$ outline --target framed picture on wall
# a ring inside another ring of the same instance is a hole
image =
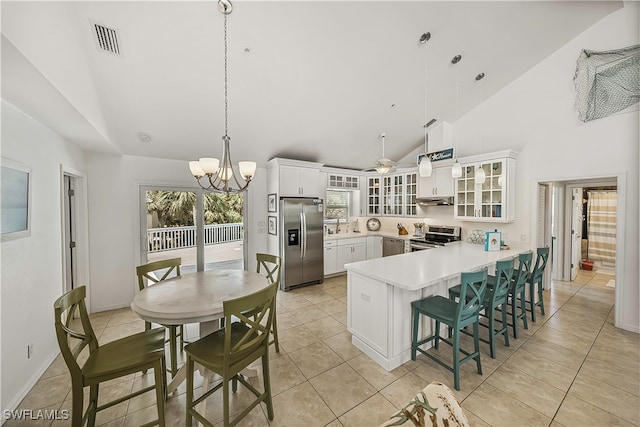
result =
[[[272,194],[268,194],[268,212],[276,212],[277,210],[277,197],[276,193],[270,193]]]
[[[268,216],[268,233],[273,235],[277,235],[277,217],[275,216]]]
[[[0,227],[1,235],[1,241],[12,240],[30,236],[31,198],[31,169],[25,165],[3,158],[1,161],[1,194],[0,213],[1,223]]]

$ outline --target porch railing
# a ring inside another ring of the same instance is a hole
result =
[[[147,229],[148,247],[148,252],[158,252],[192,247],[196,247],[196,230],[195,226],[178,227],[158,228]],[[214,244],[231,242],[242,240],[244,231],[243,223],[232,223],[228,224],[221,224],[205,225],[204,230],[205,246]]]

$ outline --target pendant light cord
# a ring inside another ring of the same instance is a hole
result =
[[[227,57],[228,53],[227,42],[227,19],[228,15],[224,13],[224,87],[225,109],[225,137],[229,138],[228,137],[228,75],[227,77],[228,71],[228,62]]]

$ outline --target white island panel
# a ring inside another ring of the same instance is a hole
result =
[[[493,266],[496,261],[515,257],[522,249],[491,252],[485,252],[482,246],[458,242],[440,248],[347,264],[348,280],[347,308],[348,312],[348,329],[352,334],[353,344],[386,369],[390,371],[410,360],[412,323],[411,302],[433,295],[447,296],[447,289],[458,284],[461,272],[476,271],[487,266]],[[419,337],[428,336],[431,332],[431,324],[428,319],[421,319]]]

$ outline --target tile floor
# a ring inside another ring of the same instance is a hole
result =
[[[507,347],[498,343],[496,359],[490,359],[487,345],[481,343],[484,376],[477,375],[471,362],[462,366],[461,391],[454,391],[473,426],[587,426],[640,425],[640,336],[613,327],[614,290],[605,286],[611,276],[581,270],[575,282],[557,282],[544,294],[547,314],[534,323]],[[390,372],[384,370],[352,345],[346,326],[346,275],[327,279],[323,284],[278,294],[278,320],[281,353],[271,352],[270,367],[275,418],[268,423],[264,406],[256,407],[239,425],[265,426],[377,426],[431,381],[438,380],[453,388],[452,374],[423,356]],[[65,364],[58,358],[51,365],[21,404],[19,409],[70,409],[70,383]],[[137,426],[155,417],[155,399],[151,392],[115,406],[98,415],[97,425],[109,426]],[[105,342],[142,330],[145,325],[128,309],[92,314],[93,324],[100,341]],[[184,425],[184,384],[166,403],[167,427]],[[145,385],[149,375],[137,375],[101,387],[100,394],[108,396]],[[221,425],[221,399],[216,392],[207,407],[207,417]],[[247,402],[248,392],[240,387],[232,402],[233,411]],[[27,425],[69,425],[68,421],[32,422]],[[18,421],[7,421],[5,427],[20,425]],[[450,355],[450,347],[443,345],[440,350]],[[260,378],[253,378],[254,384],[260,384]]]

